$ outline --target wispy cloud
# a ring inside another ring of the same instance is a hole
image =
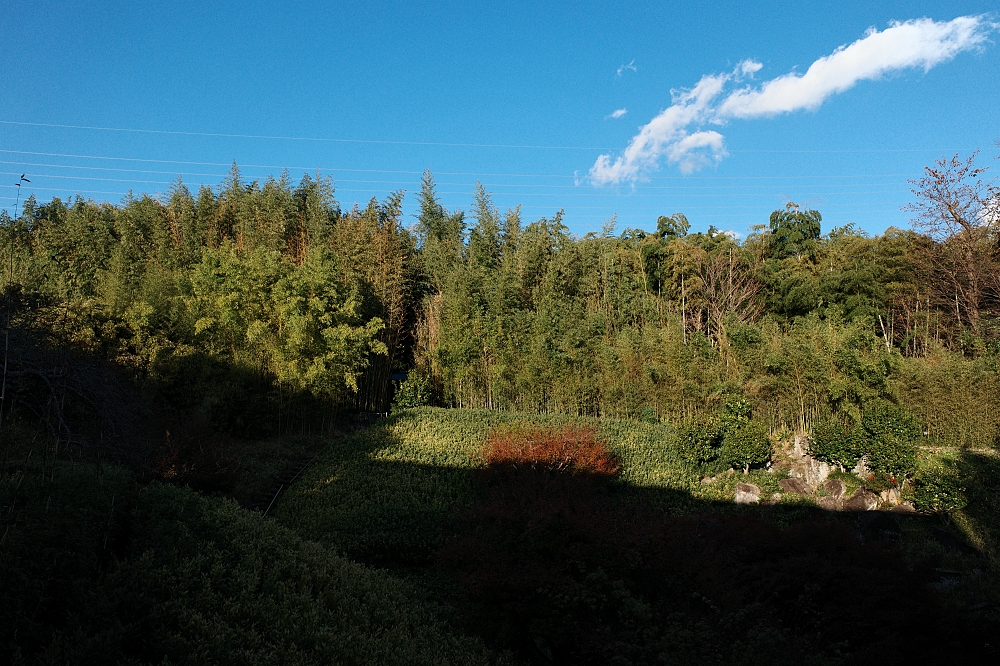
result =
[[[673,104],[640,129],[622,154],[612,161],[611,155],[601,155],[590,170],[591,179],[597,184],[615,183],[627,180],[636,181],[643,173],[656,167],[657,162],[663,155],[670,153],[669,160],[678,163],[694,153],[699,147],[711,150],[713,146],[724,152],[721,134],[713,131],[688,132],[688,126],[701,124],[709,119],[713,110],[712,103],[724,88],[729,75],[706,75],[692,89],[672,92]],[[704,159],[684,162],[692,171],[696,168],[696,162]],[[710,151],[708,159],[721,159],[725,154],[712,155]],[[687,154],[681,154],[686,148]]]
[[[732,72],[705,76],[691,89],[671,92],[672,104],[643,127],[620,156],[601,155],[590,170],[591,181],[598,185],[637,181],[664,159],[686,173],[717,163],[727,155],[723,136],[717,131],[700,129],[704,124],[723,125],[730,120],[768,117],[796,111],[817,109],[829,96],[848,90],[861,81],[878,79],[885,75],[911,68],[923,68],[925,72],[965,51],[981,48],[997,25],[980,16],[964,16],[945,22],[921,19],[893,23],[882,32],[872,28],[860,39],[817,60],[802,74],[793,72],[776,77],[758,86],[746,84],[763,66],[754,60],[741,61]]]
[[[605,119],[618,119],[624,117],[627,113],[627,108],[622,108],[614,111],[606,116],[605,115]]]
[[[638,72],[637,68],[635,65],[635,61],[634,59],[627,64],[621,65],[616,71],[616,78],[622,77],[626,71]]]

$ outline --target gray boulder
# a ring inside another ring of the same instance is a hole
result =
[[[842,504],[841,499],[830,496],[819,497],[816,505],[825,510],[832,511],[838,511],[842,509]]]
[[[795,436],[792,452],[793,460],[790,469],[790,476],[803,479],[806,483],[817,486],[825,481],[834,468],[826,462],[820,461],[810,455],[808,448],[808,438],[804,435]]]
[[[736,504],[755,504],[760,502],[760,488],[753,484],[739,482],[736,487],[735,500]]]
[[[842,498],[846,491],[846,486],[843,481],[836,479],[830,479],[824,482],[823,487],[824,489],[829,495],[838,500]]]
[[[878,504],[878,497],[874,494],[861,487],[850,498],[843,503],[843,509],[846,511],[870,511],[875,509]]]
[[[814,492],[815,488],[800,478],[789,478],[780,480],[779,483],[780,487],[786,492],[802,495],[809,495]]]
[[[899,504],[900,500],[900,491],[896,488],[890,488],[880,493],[880,498],[885,505],[892,506]]]
[[[864,456],[858,462],[852,471],[856,476],[862,479],[867,479],[871,473],[867,465]]]

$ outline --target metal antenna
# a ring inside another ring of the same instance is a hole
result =
[[[0,385],[0,428],[2,428],[4,412],[6,411],[6,381],[8,369],[9,347],[9,337],[11,325],[12,307],[12,301],[11,286],[13,282],[14,252],[14,242],[15,224],[19,216],[20,189],[22,184],[32,182],[26,178],[26,174],[22,174],[16,185],[17,191],[15,214],[10,223],[8,231],[10,237],[8,250],[9,254],[9,264],[8,281],[6,287],[6,320],[4,344],[3,376]],[[6,448],[4,462],[6,461]]]

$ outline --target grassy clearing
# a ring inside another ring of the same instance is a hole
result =
[[[674,516],[703,510],[750,512],[732,505],[737,483],[748,482],[759,486],[764,501],[780,491],[778,476],[761,469],[714,474],[712,483],[702,483],[706,471],[684,461],[678,450],[676,429],[669,424],[559,415],[542,415],[476,410],[420,408],[397,414],[360,433],[336,441],[293,488],[287,492],[272,514],[286,526],[336,547],[349,556],[384,566],[423,563],[447,536],[449,515],[471,505],[478,493],[472,471],[484,468],[483,450],[493,430],[567,426],[592,429],[622,464],[615,486],[629,492],[646,490],[647,499]],[[784,493],[779,501],[790,510],[815,506],[813,499]],[[850,493],[860,484],[853,475],[843,474]],[[769,520],[785,521],[785,515],[765,514]]]
[[[482,448],[492,428],[522,424],[523,416],[488,411],[423,408],[393,416],[366,430],[334,442],[294,486],[287,491],[271,514],[281,523],[332,546],[350,557],[381,566],[406,566],[424,563],[447,536],[452,513],[470,505],[478,493],[471,471],[483,466]],[[583,421],[571,417],[556,415],[530,418],[533,425],[566,425]]]
[[[945,661],[940,655],[992,655],[979,639],[996,628],[996,576],[975,548],[995,553],[1000,469],[997,458],[968,451],[925,453],[925,465],[944,461],[960,470],[968,503],[952,517],[960,531],[928,520],[905,522],[897,545],[859,542],[859,518],[818,512],[807,499],[757,507],[733,506],[734,484],[745,479],[760,485],[764,498],[777,489],[777,477],[762,470],[716,474],[714,483],[701,483],[706,470],[682,461],[675,430],[667,424],[425,408],[401,413],[333,443],[265,519],[232,501],[161,483],[144,485],[120,466],[46,458],[31,432],[9,432],[7,463],[0,478],[3,542],[0,546],[0,661],[66,663],[318,664],[323,663],[505,663],[505,649],[536,663],[817,663]],[[308,439],[254,443],[240,463],[248,489],[317,443]]]

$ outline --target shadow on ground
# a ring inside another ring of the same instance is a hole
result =
[[[418,582],[428,596],[450,608],[454,623],[537,664],[669,663],[796,664],[879,663],[952,663],[961,658],[997,659],[997,608],[990,596],[993,577],[986,555],[953,530],[936,525],[932,517],[902,518],[886,514],[833,514],[806,507],[761,506],[745,508],[726,503],[698,502],[687,492],[628,486],[605,476],[508,465],[468,468],[386,460],[378,452],[399,445],[385,422],[362,435],[340,441],[281,502],[276,519],[367,564],[391,569]],[[996,481],[996,460],[966,462],[983,466]],[[958,586],[977,589],[978,598],[954,593]]]

